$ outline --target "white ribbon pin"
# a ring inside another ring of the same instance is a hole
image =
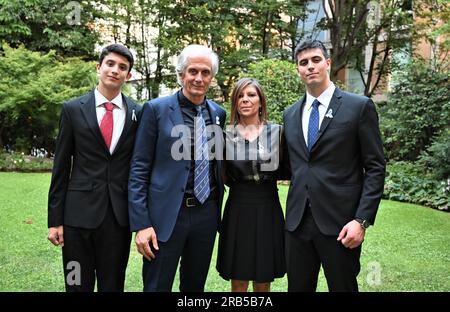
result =
[[[216,125],[220,125],[220,120],[218,116],[216,116]]]
[[[332,109],[329,109],[325,116],[327,118],[333,119],[331,118],[333,118]]]

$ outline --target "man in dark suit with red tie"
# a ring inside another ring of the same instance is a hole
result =
[[[48,202],[48,238],[54,245],[62,247],[66,291],[93,291],[97,279],[97,291],[123,291],[131,237],[129,226],[127,195],[127,183],[138,118],[140,117],[140,107],[121,93],[121,88],[131,76],[130,72],[134,62],[131,52],[125,46],[114,44],[106,47],[102,50],[97,68],[99,82],[95,90],[76,99],[64,103],[61,113],[59,134],[57,139],[55,156]]]
[[[322,42],[316,40],[301,42],[295,49],[295,59],[299,76],[306,86],[307,92],[303,98],[284,112],[284,128],[292,177],[286,205],[286,254],[288,285],[288,291],[315,291],[320,268],[322,264],[330,291],[358,291],[357,276],[360,270],[360,259],[361,247],[367,227],[374,222],[383,191],[385,172],[385,162],[375,106],[370,98],[342,91],[330,81],[329,72],[331,62],[326,49]]]

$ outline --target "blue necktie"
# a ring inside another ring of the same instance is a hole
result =
[[[206,200],[210,194],[209,175],[209,171],[208,148],[206,130],[205,122],[202,115],[201,110],[201,106],[197,106],[197,115],[195,119],[195,158],[194,181],[194,194],[200,203],[203,204]]]
[[[312,108],[309,120],[308,129],[308,150],[311,151],[312,147],[316,141],[317,139],[319,128],[319,114],[318,107],[320,104],[320,102],[316,100],[312,103]]]

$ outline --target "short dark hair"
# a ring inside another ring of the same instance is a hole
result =
[[[298,44],[295,49],[294,56],[294,60],[296,64],[298,62],[297,58],[299,54],[305,50],[311,49],[318,48],[323,51],[322,52],[323,56],[327,59],[329,59],[329,55],[325,46],[322,41],[318,40],[313,40],[310,39],[303,41]]]
[[[112,44],[103,48],[100,55],[99,60],[99,64],[101,65],[104,59],[107,55],[111,53],[115,53],[120,55],[124,57],[129,61],[130,65],[128,72],[130,72],[134,64],[134,58],[130,50],[126,47],[120,44]]]

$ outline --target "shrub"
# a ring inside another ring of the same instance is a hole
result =
[[[426,174],[418,162],[414,163],[402,162],[392,162],[388,164],[387,169],[388,173],[385,182],[383,198],[393,200],[418,204],[442,210],[450,210],[450,191],[446,180],[436,180],[431,176]]]
[[[283,115],[282,114],[285,109],[299,100],[303,95],[305,91],[304,86],[297,75],[295,64],[287,61],[274,60],[270,59],[266,59],[249,65],[249,69],[245,72],[241,73],[240,78],[248,77],[257,79],[263,88],[267,98],[267,107],[269,115],[269,120],[279,124],[282,124]]]
[[[446,128],[437,136],[436,136],[427,151],[423,152],[419,159],[420,164],[428,170],[432,177],[439,180],[446,180],[450,178],[450,128]]]
[[[27,155],[23,153],[18,153],[12,152],[10,153],[0,153],[0,171],[8,171],[31,172],[44,172],[52,170],[53,162],[50,158],[38,157]]]
[[[0,76],[0,132],[0,151],[4,147],[29,154],[32,148],[43,148],[51,154],[54,150],[54,143],[58,127],[59,113],[63,102],[83,94],[95,87],[96,78],[94,68],[94,63],[84,61],[78,58],[59,58],[54,51],[44,54],[29,51],[22,47],[15,49],[3,44],[3,52],[0,56],[0,71],[5,74]]]
[[[428,63],[421,61],[415,61],[405,67],[390,95],[387,104],[380,107],[380,126],[383,136],[388,160],[400,160],[415,161],[420,154],[430,145],[434,136],[447,127],[450,119],[450,95],[449,72],[444,70],[434,69]]]

